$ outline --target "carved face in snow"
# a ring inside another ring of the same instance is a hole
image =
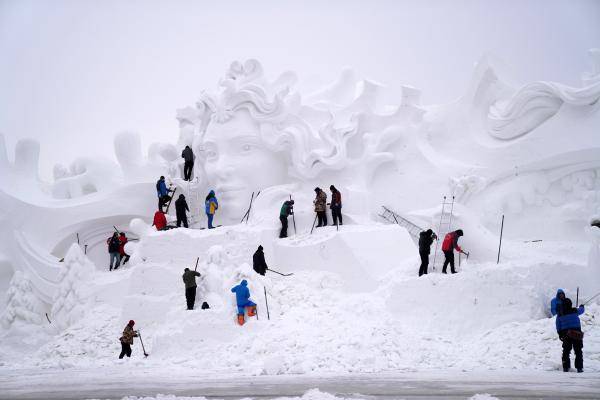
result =
[[[259,124],[251,118],[248,112],[242,110],[236,112],[233,117],[224,123],[212,122],[208,126],[203,142],[203,155],[204,167],[210,188],[215,190],[222,211],[231,219],[241,218],[247,209],[253,191],[257,192],[271,186],[285,183],[287,176],[287,164],[283,153],[278,153],[268,149],[261,140]]]

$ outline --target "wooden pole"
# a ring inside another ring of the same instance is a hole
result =
[[[267,296],[266,287],[264,287],[264,292],[266,307],[267,312],[268,320],[270,320],[270,317],[268,303]]]
[[[499,263],[501,250],[501,246],[503,233],[504,215],[502,215],[501,229],[499,242],[499,246],[497,260],[497,264]]]

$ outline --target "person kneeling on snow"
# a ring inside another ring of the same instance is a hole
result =
[[[569,372],[570,368],[570,353],[573,348],[575,355],[575,367],[578,373],[583,372],[583,356],[582,352],[583,344],[583,334],[581,330],[581,325],[579,316],[586,311],[583,305],[573,309],[571,299],[565,298],[562,303],[562,315],[557,316],[557,330],[559,337],[562,342],[562,363],[564,372]]]
[[[121,359],[125,356],[130,357],[132,352],[131,346],[133,343],[133,338],[138,336],[138,332],[133,329],[135,322],[131,319],[124,329],[123,334],[120,340],[122,346],[122,350],[118,358]]]
[[[236,294],[236,301],[238,312],[238,321],[239,325],[243,325],[245,321],[244,317],[246,308],[248,311],[248,316],[250,317],[256,315],[256,304],[250,300],[250,294],[249,290],[247,286],[248,284],[246,280],[242,280],[240,284],[232,288],[231,292]]]

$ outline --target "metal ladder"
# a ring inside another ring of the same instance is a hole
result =
[[[388,222],[397,224],[405,228],[413,239],[418,243],[420,233],[423,229],[397,213],[390,209],[382,205],[383,212],[379,216]]]
[[[440,255],[438,258],[438,253],[441,253],[440,243],[444,240],[446,234],[450,232],[452,223],[453,215],[453,209],[455,198],[453,195],[451,201],[447,201],[447,197],[444,195],[442,203],[442,209],[437,233],[438,239],[436,242],[436,246],[434,254],[434,259],[432,265],[434,272],[436,269],[436,261],[445,259]]]

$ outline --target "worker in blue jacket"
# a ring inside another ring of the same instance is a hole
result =
[[[561,315],[562,303],[566,296],[565,295],[564,290],[559,288],[556,293],[556,297],[551,300],[551,312],[552,316]]]
[[[572,308],[572,301],[566,297],[562,302],[562,315],[557,316],[556,326],[559,337],[562,342],[562,363],[564,372],[569,372],[570,368],[570,353],[573,348],[575,355],[575,367],[578,373],[583,372],[583,356],[582,352],[583,344],[583,334],[581,330],[581,323],[579,317],[585,310],[583,304],[577,308]]]
[[[156,185],[157,194],[158,198],[158,209],[162,211],[165,204],[167,204],[171,198],[169,194],[173,190],[169,190],[166,185],[164,176],[161,176],[157,182]]]
[[[238,312],[238,323],[242,326],[245,322],[244,315],[247,308],[249,317],[256,315],[256,304],[250,300],[250,292],[247,286],[248,284],[246,280],[242,280],[240,284],[232,288],[231,292],[236,294],[236,301]]]

